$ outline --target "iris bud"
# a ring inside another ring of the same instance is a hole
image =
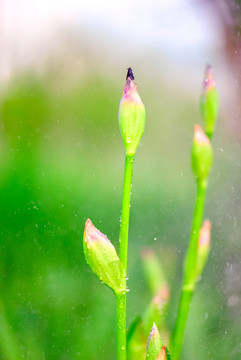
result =
[[[214,131],[218,112],[218,104],[219,102],[215,79],[214,78],[212,66],[208,65],[205,70],[203,85],[203,90],[200,99],[200,109],[202,118],[203,118],[205,130],[206,135],[211,139]]]
[[[157,327],[154,322],[153,325],[153,326],[150,332],[148,339],[147,349],[147,353],[146,360],[156,360],[157,357],[162,347],[162,341]]]
[[[212,164],[213,157],[211,144],[209,139],[202,129],[200,125],[195,125],[194,128],[194,137],[192,149],[192,166],[194,174],[198,182],[200,181],[200,182],[204,184],[207,182],[207,178],[211,168]]]
[[[210,251],[210,242],[211,228],[211,224],[209,220],[205,220],[199,234],[198,250],[197,265],[197,278],[201,275],[204,267],[207,261],[208,256]]]
[[[144,130],[146,114],[145,113],[145,109],[141,99],[138,93],[137,86],[134,79],[133,73],[131,68],[128,68],[125,87],[124,88],[123,96],[120,102],[119,108],[119,112],[118,116],[120,129],[126,152],[126,154],[130,155],[134,155]]]
[[[100,280],[113,290],[115,294],[125,291],[125,272],[115,249],[113,245],[104,234],[102,234],[92,223],[88,218],[85,225],[83,246],[84,250],[85,258],[89,266],[93,272],[97,275]]]
[[[169,352],[168,353],[167,347],[166,349],[163,345],[160,352],[157,357],[156,360],[171,360]]]

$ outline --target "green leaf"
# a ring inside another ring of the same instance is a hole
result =
[[[146,358],[146,344],[147,338],[145,335],[142,324],[142,321],[140,317],[137,317],[132,323],[128,332],[127,339],[127,356],[128,360],[145,360]]]

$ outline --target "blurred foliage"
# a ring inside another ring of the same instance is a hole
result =
[[[87,267],[83,257],[82,242],[84,222],[89,217],[118,247],[118,234],[121,200],[124,153],[117,123],[117,113],[123,85],[116,80],[97,73],[79,78],[78,83],[59,86],[56,78],[31,73],[16,78],[2,90],[0,118],[1,155],[0,164],[0,225],[1,245],[0,260],[1,278],[0,335],[5,341],[0,341],[1,359],[34,359],[115,359],[115,301],[111,292],[99,283]],[[139,89],[147,110],[146,130],[135,160],[130,229],[128,316],[128,324],[145,309],[150,300],[150,295],[142,272],[139,254],[144,245],[154,247],[164,266],[171,288],[171,302],[167,322],[170,328],[173,326],[180,289],[181,265],[189,237],[195,187],[190,168],[190,150],[193,123],[200,122],[198,111],[198,102],[175,94],[165,92],[159,84],[144,80]],[[210,180],[206,213],[213,223],[211,256],[202,280],[194,297],[184,344],[183,360],[226,359],[227,350],[232,359],[240,359],[240,344],[239,335],[241,328],[240,311],[238,307],[241,287],[228,286],[231,274],[228,268],[240,260],[241,248],[237,241],[239,234],[237,220],[240,216],[239,194],[240,178],[238,144],[228,138],[218,123],[217,135],[214,141],[215,167]],[[18,357],[10,354],[15,351]]]

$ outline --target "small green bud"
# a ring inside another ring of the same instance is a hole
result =
[[[100,280],[113,290],[115,294],[125,291],[125,273],[124,269],[116,252],[115,248],[108,238],[97,229],[88,218],[85,225],[83,246],[86,260],[92,271],[97,275]]]
[[[151,330],[148,338],[147,349],[147,353],[146,360],[156,360],[157,357],[163,345],[162,342],[157,326],[153,322],[153,326]]]
[[[219,101],[216,87],[216,83],[213,74],[213,70],[211,66],[207,65],[204,76],[203,86],[203,90],[200,99],[200,109],[201,113],[205,126],[205,132],[207,136],[211,139],[214,131],[218,112],[218,105]]]
[[[194,137],[192,149],[192,166],[194,174],[198,182],[206,183],[208,175],[210,171],[213,157],[211,144],[209,139],[203,131],[201,127],[202,126],[196,125],[194,127]]]
[[[197,278],[201,275],[204,267],[207,261],[208,256],[210,251],[210,238],[211,228],[211,224],[209,220],[205,220],[201,229],[200,232],[199,236],[197,262]]]
[[[134,155],[144,130],[146,114],[145,113],[145,109],[137,90],[137,86],[134,79],[133,73],[131,68],[128,68],[125,87],[124,88],[123,96],[120,103],[118,116],[120,129],[126,152],[125,154]]]

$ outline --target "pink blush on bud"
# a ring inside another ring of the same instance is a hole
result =
[[[170,295],[170,291],[168,287],[167,286],[163,287],[155,297],[154,296],[153,303],[158,305],[159,304],[166,303],[169,299]]]
[[[158,356],[156,360],[166,360],[166,350],[164,346],[162,346],[160,353],[159,352]]]
[[[155,323],[153,323],[153,327],[152,327],[150,332],[148,341],[150,341],[150,339],[159,335],[159,332],[157,327]]]
[[[135,81],[128,77],[126,81],[126,82],[123,93],[123,97],[121,101],[131,102],[137,104],[142,104],[142,101],[139,95]]]
[[[205,220],[202,227],[200,231],[199,242],[199,247],[208,246],[210,243],[210,238],[211,224],[209,220]]]
[[[202,129],[200,125],[194,125],[194,142],[195,142],[199,144],[205,144],[209,143],[209,139],[208,138]]]
[[[108,238],[97,229],[93,224],[90,219],[88,219],[85,224],[84,234],[84,238],[87,243],[96,242],[103,240],[108,242],[111,243]]]
[[[212,68],[209,64],[206,68],[205,73],[204,79],[203,86],[205,92],[211,89],[216,87],[216,83],[214,77]]]

